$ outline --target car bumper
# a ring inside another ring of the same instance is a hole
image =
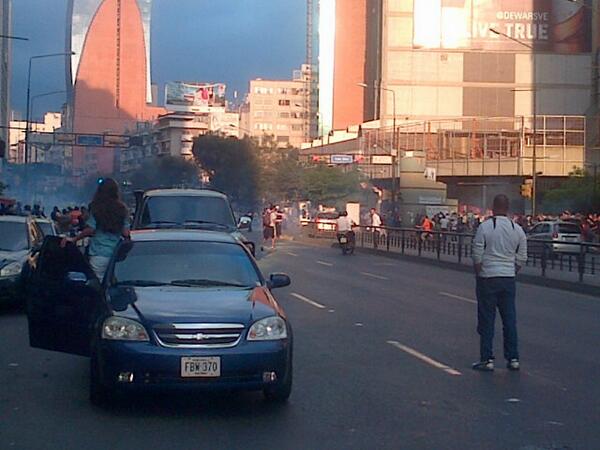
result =
[[[579,253],[580,251],[580,243],[576,242],[570,243],[564,243],[560,242],[562,243],[554,243],[552,244],[552,248],[553,252],[558,253]]]
[[[164,348],[151,343],[100,341],[96,354],[102,384],[122,389],[180,388],[198,390],[259,390],[275,384],[287,375],[287,369],[291,366],[292,348],[290,340],[266,342],[243,342],[232,348],[204,349]],[[221,360],[221,376],[213,378],[185,378],[181,376],[181,357],[218,356]],[[119,373],[129,372],[133,374],[133,381],[118,382]],[[277,377],[276,382],[267,382],[262,379],[265,372],[275,372]]]

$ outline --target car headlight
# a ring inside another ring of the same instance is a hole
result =
[[[15,276],[20,274],[22,268],[20,263],[18,262],[13,262],[6,265],[1,269],[0,270],[0,277],[8,277]]]
[[[273,340],[278,340],[287,338],[287,329],[285,321],[281,318],[276,316],[272,316],[258,321],[251,326],[246,340],[252,341]]]
[[[102,338],[110,340],[133,341],[149,341],[149,337],[143,325],[133,320],[119,317],[109,317],[104,322],[102,328]]]

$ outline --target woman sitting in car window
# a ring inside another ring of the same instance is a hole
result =
[[[62,242],[63,247],[68,242],[74,243],[90,236],[90,243],[88,249],[89,261],[91,267],[100,281],[102,281],[106,269],[116,247],[122,237],[129,238],[129,230],[127,225],[128,213],[127,207],[120,199],[119,187],[116,181],[110,178],[105,178],[99,184],[90,206],[89,219],[81,232],[73,238],[65,238]]]

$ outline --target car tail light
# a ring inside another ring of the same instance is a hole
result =
[[[552,236],[554,238],[552,239],[557,239],[559,236],[557,232],[554,232]]]

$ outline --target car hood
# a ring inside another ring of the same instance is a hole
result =
[[[19,251],[14,251],[16,252],[8,251],[0,251],[0,267],[2,267],[8,263],[14,261],[18,262],[23,263],[27,257],[28,253],[28,250],[23,250]]]
[[[179,323],[239,323],[248,325],[259,319],[278,314],[281,310],[266,288],[242,289],[225,287],[209,288],[170,287],[134,287],[134,298],[124,311],[117,314],[137,320],[150,327],[160,324]]]

